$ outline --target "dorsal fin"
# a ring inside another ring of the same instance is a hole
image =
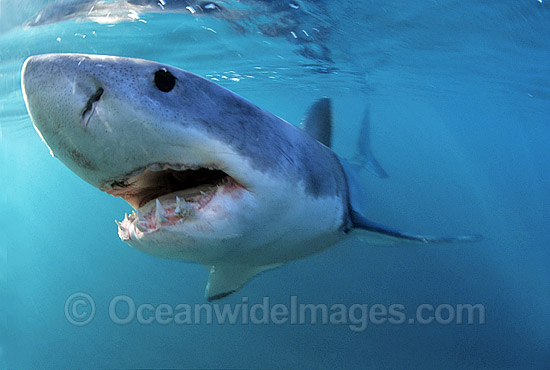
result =
[[[332,126],[332,119],[331,102],[328,97],[323,97],[312,104],[302,122],[304,130],[311,136],[329,148],[331,146]]]

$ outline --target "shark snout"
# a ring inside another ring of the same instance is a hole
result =
[[[40,82],[37,77],[40,75],[39,70],[43,69],[44,65],[40,63],[40,59],[35,56],[31,56],[26,59],[23,65],[21,75],[21,81],[22,89],[26,102],[28,102],[28,97],[34,95],[34,93],[40,86]]]
[[[74,58],[63,58],[50,54],[30,56],[24,63],[22,70],[22,88],[26,104],[31,115],[40,115],[44,112],[49,112],[43,119],[35,119],[36,128],[40,130],[60,130],[65,128],[65,124],[71,126],[79,123],[81,128],[86,129],[89,122],[95,111],[97,103],[101,98],[105,90],[103,84],[98,78],[88,71],[87,60],[85,56]],[[63,112],[63,119],[53,120],[44,118],[48,117],[56,117],[55,111]]]
[[[41,55],[36,55],[28,57],[23,64],[22,73],[22,83],[24,91],[31,94],[37,92],[38,89],[46,89],[51,85],[52,87],[61,76],[67,76],[70,72],[72,68],[66,59],[56,58],[54,54],[45,54]]]
[[[65,58],[61,58],[55,54],[42,54],[28,57],[23,64],[22,73],[22,83],[23,91],[29,95],[37,94],[40,92],[47,92],[50,96],[54,97],[60,93],[65,92],[74,95],[82,95],[88,97],[104,84],[92,73],[90,73],[87,57],[83,56],[80,58],[75,57]]]
[[[61,160],[74,171],[88,178],[107,159],[97,151],[99,138],[91,134],[89,128],[91,121],[98,118],[102,101],[105,91],[100,81],[89,70],[85,57],[60,57],[55,55],[47,54],[28,57],[23,64],[21,82],[25,102],[35,128],[54,156]],[[91,182],[100,181],[92,177]]]

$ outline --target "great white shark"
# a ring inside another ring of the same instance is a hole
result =
[[[221,298],[241,288],[243,284],[258,273],[322,251],[352,235],[358,234],[368,243],[434,243],[478,240],[479,236],[437,237],[412,234],[384,226],[369,220],[361,208],[365,192],[351,166],[330,148],[331,132],[330,101],[323,98],[313,105],[306,117],[303,130],[262,109],[219,85],[189,72],[167,65],[145,60],[110,56],[74,54],[47,54],[28,57],[22,69],[22,89],[26,105],[35,128],[54,155],[76,174],[95,187],[127,201],[135,211],[118,224],[118,233],[121,239],[136,249],[158,257],[195,262],[206,266],[210,273],[205,295],[208,300]],[[381,177],[387,175],[372,157],[368,162]]]

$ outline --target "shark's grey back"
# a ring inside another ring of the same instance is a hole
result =
[[[181,124],[200,124],[202,129],[207,129],[212,136],[231,144],[233,149],[251,159],[253,167],[261,171],[274,171],[294,182],[304,181],[308,192],[313,196],[337,196],[346,197],[346,180],[336,154],[300,129],[212,82],[190,73],[167,66],[175,76],[185,80],[185,94],[187,102],[182,105],[182,116],[190,119],[182,119]],[[200,111],[200,119],[189,112],[189,104],[196,106]],[[196,97],[195,101],[188,102],[190,96]]]

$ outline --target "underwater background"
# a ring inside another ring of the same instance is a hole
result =
[[[165,1],[60,2],[0,0],[0,369],[189,368],[316,369],[550,369],[550,3],[545,0],[304,1],[228,1],[224,3]],[[209,323],[202,319],[190,324],[114,323],[108,310],[114,297],[128,296],[138,305],[206,304],[203,291],[209,274],[203,266],[162,260],[137,252],[119,240],[114,220],[132,209],[122,200],[102,193],[77,177],[50,153],[33,128],[19,87],[22,61],[31,54],[71,52],[127,56],[154,60],[188,70],[218,83],[296,125],[312,102],[321,96],[332,97],[334,113],[334,150],[344,157],[353,158],[363,112],[370,109],[372,149],[390,177],[382,180],[363,170],[360,175],[367,189],[368,218],[409,232],[438,235],[483,234],[484,240],[478,243],[373,247],[353,238],[319,254],[262,274],[219,304],[258,304],[267,296],[270,303],[288,305],[293,296],[303,303],[334,305],[402,305],[407,316],[412,318],[418,305],[454,307],[460,304],[483,305],[484,322],[371,323],[361,330],[343,323]],[[74,293],[85,293],[95,305],[78,307],[77,315],[95,314],[87,325],[72,324],[66,307]]]

